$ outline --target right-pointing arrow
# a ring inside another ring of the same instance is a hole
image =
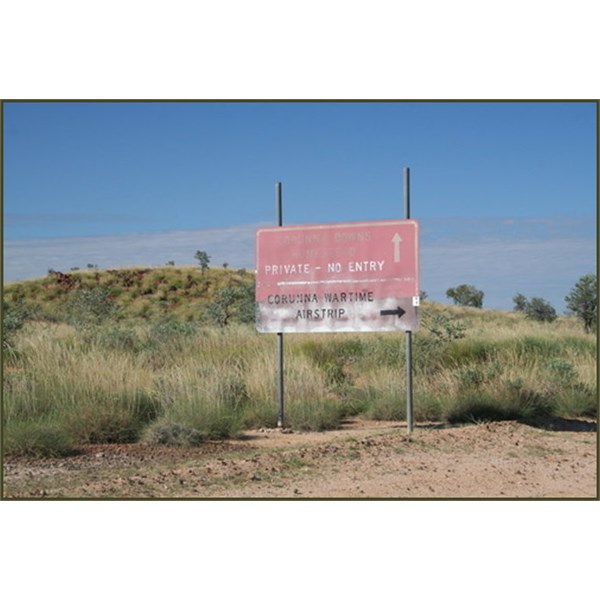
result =
[[[382,310],[380,311],[380,315],[384,316],[391,315],[397,315],[399,319],[400,318],[404,315],[406,311],[402,309],[399,305],[396,309],[388,310]]]
[[[394,246],[394,262],[396,263],[400,262],[400,244],[402,240],[401,236],[396,232],[392,239],[392,242]]]

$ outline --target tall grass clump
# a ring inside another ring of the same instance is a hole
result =
[[[223,377],[220,370],[210,366],[198,369],[188,364],[181,368],[176,368],[161,376],[157,381],[154,393],[156,399],[160,405],[160,418],[149,426],[144,436],[145,441],[152,443],[195,445],[207,439],[223,439],[235,436],[242,426],[241,407],[247,396],[244,380],[235,372]]]
[[[49,328],[36,332],[23,340],[21,345],[22,359],[4,380],[4,423],[8,430],[37,423],[41,425],[49,422],[70,436],[74,443],[106,443],[135,441],[143,425],[156,416],[156,408],[149,394],[149,384],[147,375],[131,356],[106,351],[88,336],[74,330],[60,334],[58,328]]]
[[[161,417],[148,428],[144,436],[145,441],[158,443],[195,444],[207,439],[221,439],[237,435],[242,427],[270,425],[276,417],[276,411],[272,397],[269,406],[262,402],[261,394],[264,388],[265,368],[260,367],[258,391],[252,381],[252,365],[265,363],[265,347],[269,342],[247,326],[233,326],[229,329],[192,326],[188,324],[172,324],[162,331],[163,336],[153,336],[154,346],[150,354],[153,358],[149,364],[155,374],[153,396],[160,406]],[[156,361],[157,356],[163,356],[162,361]]]
[[[315,369],[313,363],[301,355],[294,355],[288,362],[288,367],[284,371],[287,401],[286,408],[286,422],[290,427],[304,430],[319,431],[336,428],[340,424],[342,413],[342,406],[339,399],[331,390],[327,372]]]
[[[314,365],[313,359],[306,356],[306,340],[299,340],[286,345],[284,360],[284,392],[285,396],[284,417],[286,426],[301,430],[320,431],[337,427],[340,423],[343,415],[343,405],[339,397],[333,390],[335,385],[331,378],[331,372],[329,368],[320,369]],[[250,426],[273,426],[277,424],[275,350],[273,342],[249,365],[246,377],[249,395],[245,416],[245,423]],[[271,335],[270,340],[275,342]]]
[[[14,456],[49,457],[62,457],[72,455],[77,453],[74,437],[58,423],[44,420],[10,420],[4,425],[3,440],[3,449],[6,454]]]

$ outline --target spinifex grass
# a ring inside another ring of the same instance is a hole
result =
[[[12,427],[23,428],[28,422],[32,426],[37,422],[49,422],[65,430],[75,442],[122,442],[135,441],[143,424],[156,416],[156,409],[150,395],[152,381],[135,356],[108,351],[89,339],[89,331],[84,335],[73,332],[62,336],[57,328],[48,328],[33,333],[24,341],[21,362],[6,374],[4,392],[4,423],[9,435]]]
[[[3,418],[5,451],[40,454],[65,453],[75,444],[94,442],[129,442],[142,439],[159,443],[200,443],[203,439],[233,436],[243,427],[273,427],[277,419],[275,358],[276,336],[258,333],[250,326],[206,327],[183,316],[179,321],[165,319],[109,322],[79,330],[71,326],[30,322],[12,336],[10,361],[5,361]],[[424,305],[423,326],[414,336],[414,412],[416,420],[465,421],[543,416],[596,416],[596,338],[583,332],[572,319],[561,317],[551,325],[532,322],[517,313]],[[337,426],[344,416],[360,414],[377,419],[405,419],[405,347],[403,334],[299,334],[285,336],[285,425],[295,428],[320,430]]]

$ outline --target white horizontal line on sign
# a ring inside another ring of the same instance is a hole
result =
[[[377,279],[347,279],[329,280],[331,279],[323,280],[299,281],[286,281],[276,282],[276,286],[299,285],[322,284],[348,284],[371,283],[375,283],[395,281],[402,282],[407,280],[407,278],[390,278],[384,279],[381,278]]]

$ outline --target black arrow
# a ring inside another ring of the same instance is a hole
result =
[[[397,315],[399,319],[400,318],[404,315],[406,311],[404,311],[401,307],[397,307],[397,309],[389,310],[382,310],[380,311],[380,315],[384,316],[389,315]]]

